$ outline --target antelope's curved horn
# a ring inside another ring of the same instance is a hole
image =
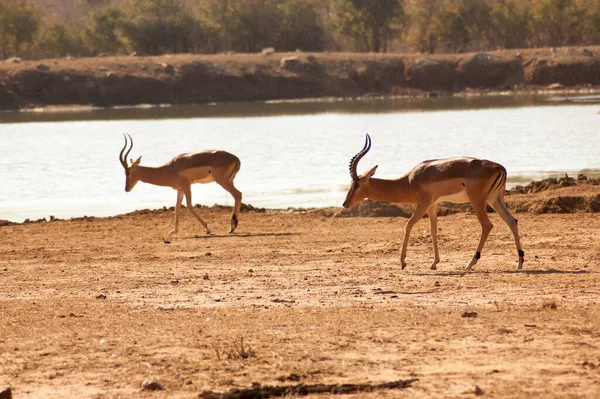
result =
[[[119,155],[119,158],[120,162],[125,169],[128,169],[127,160],[127,158],[133,147],[133,141],[130,135],[128,133],[127,135],[123,134],[125,139],[125,144]],[[123,154],[128,145],[129,144],[130,144],[129,148],[125,154],[123,157]],[[128,136],[129,138],[129,143],[128,140]]]
[[[357,166],[362,157],[364,157],[371,147],[371,140],[369,134],[366,134],[366,139],[365,144],[362,150],[352,157],[349,166],[350,173],[351,177],[354,181],[358,180],[357,170]]]

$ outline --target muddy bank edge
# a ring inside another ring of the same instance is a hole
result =
[[[185,54],[157,56],[131,56],[84,58],[67,58],[37,61],[7,60],[0,63],[0,110],[14,110],[31,107],[73,105],[110,106],[148,104],[189,104],[219,102],[285,100],[311,98],[411,95],[429,95],[466,92],[483,93],[499,91],[535,91],[541,89],[567,89],[590,90],[600,88],[600,46],[519,50],[458,54],[425,55],[421,54],[292,53],[197,55]]]

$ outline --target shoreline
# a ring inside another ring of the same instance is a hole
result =
[[[519,213],[548,214],[561,213],[571,214],[580,213],[600,213],[600,177],[591,177],[580,175],[575,178],[568,176],[556,178],[552,177],[535,181],[506,190],[506,202],[510,210]],[[270,214],[313,214],[325,217],[410,217],[414,209],[412,204],[395,204],[366,200],[351,209],[344,209],[339,206],[271,208],[258,207],[242,202],[241,213]],[[26,218],[23,222],[16,222],[0,219],[0,227],[9,226],[25,225],[35,223],[65,222],[121,219],[147,215],[161,215],[174,212],[174,206],[151,209],[145,208],[108,216],[82,216],[62,218],[52,216],[35,219]],[[445,216],[457,213],[471,212],[469,203],[461,204],[441,203],[439,207],[439,216]],[[214,204],[210,206],[206,205],[195,204],[194,208],[209,214],[230,213],[232,208],[228,205]],[[183,214],[186,215],[185,206],[182,204]]]
[[[405,96],[452,95],[470,95],[474,92],[486,94],[490,92],[531,93],[556,90],[600,90],[600,46],[508,50],[451,54],[426,54],[314,53],[308,52],[261,54],[178,54],[158,56],[120,56],[4,62],[0,63],[0,110],[13,110],[51,106],[127,106],[141,104],[202,104],[232,102],[281,101],[321,98],[346,98]]]
[[[241,103],[260,104],[288,104],[349,102],[356,101],[421,99],[443,97],[467,98],[486,97],[540,97],[546,101],[560,103],[600,104],[600,86],[592,86],[590,87],[551,89],[547,88],[536,88],[525,90],[470,90],[462,92],[443,92],[439,93],[433,92],[418,94],[382,95],[372,95],[345,97],[314,97],[306,98],[245,101]],[[143,103],[128,105],[117,105],[101,106],[77,104],[44,105],[36,107],[16,109],[0,109],[0,113],[30,113],[63,114],[90,112],[105,110],[113,110],[126,109],[137,110],[174,107],[182,105],[193,106],[239,104],[239,101],[222,101],[224,102],[183,104],[167,103],[155,104]]]

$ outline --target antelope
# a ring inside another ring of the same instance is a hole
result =
[[[192,202],[191,185],[195,183],[205,183],[216,182],[233,196],[235,202],[231,219],[231,227],[229,233],[233,233],[238,224],[242,193],[234,186],[233,181],[241,166],[239,158],[228,152],[219,150],[190,153],[184,153],[176,156],[165,164],[157,167],[140,166],[141,156],[136,160],[131,159],[131,165],[127,164],[127,158],[133,147],[133,140],[129,134],[125,136],[125,144],[119,155],[119,159],[125,171],[126,180],[125,191],[130,192],[139,181],[155,185],[171,187],[177,191],[177,197],[175,209],[175,225],[174,230],[170,231],[169,235],[178,233],[180,209],[184,195],[187,207],[194,217],[201,223],[207,234],[211,234],[206,222],[200,218],[194,209]]]
[[[437,237],[437,204],[442,201],[457,203],[470,203],[482,229],[479,243],[472,259],[466,266],[466,270],[471,270],[480,258],[482,249],[493,226],[486,212],[486,204],[490,205],[507,224],[513,233],[518,255],[517,271],[523,268],[524,252],[521,247],[516,219],[511,215],[504,202],[504,197],[507,174],[506,169],[500,164],[487,160],[465,157],[430,160],[419,163],[399,179],[383,179],[373,178],[377,165],[361,176],[357,176],[357,167],[359,162],[371,148],[371,139],[367,133],[364,148],[351,158],[349,169],[352,181],[349,191],[343,204],[344,208],[350,208],[366,198],[394,203],[407,203],[416,204],[416,209],[406,224],[403,244],[400,257],[402,269],[407,265],[405,261],[410,233],[414,225],[427,213],[429,218],[434,252],[434,259],[430,270],[435,270],[439,260]]]

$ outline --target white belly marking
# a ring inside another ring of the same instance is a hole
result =
[[[460,191],[460,192],[446,196],[440,197],[436,200],[436,203],[443,202],[459,203],[463,203],[470,202],[467,193],[464,189]]]

